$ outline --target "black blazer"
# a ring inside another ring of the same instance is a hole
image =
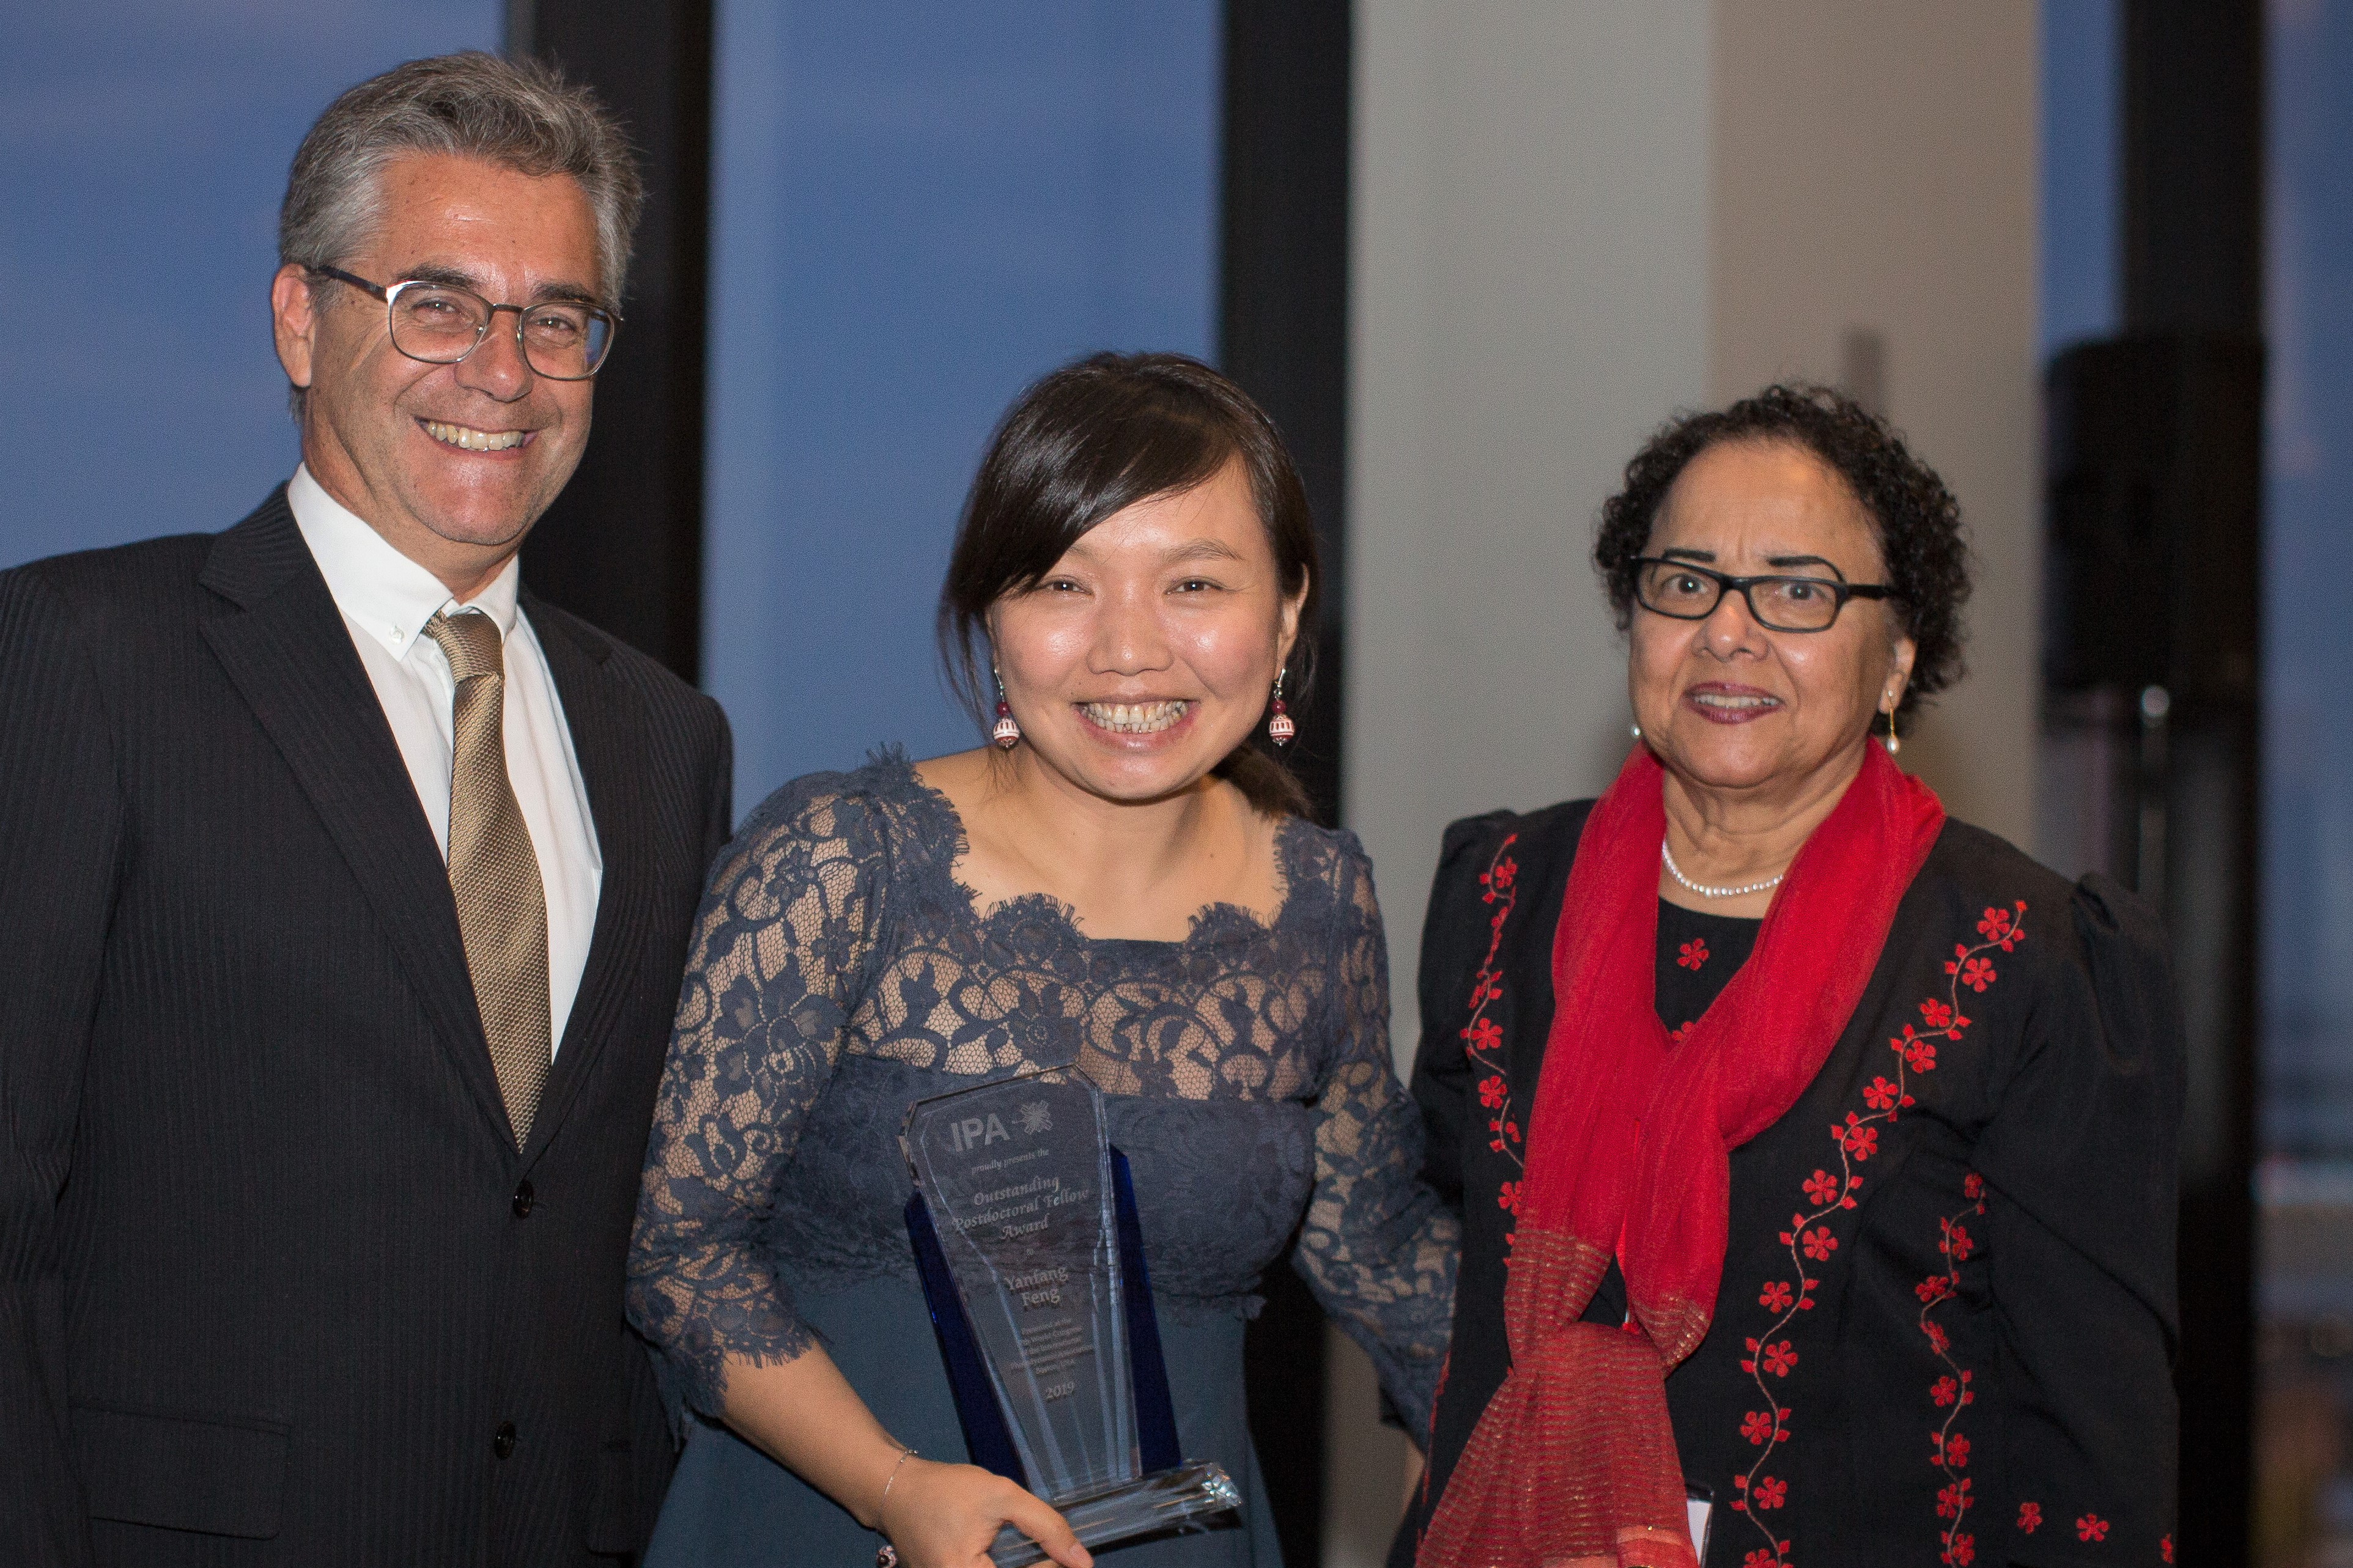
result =
[[[641,656],[526,594],[580,763],[605,865],[590,956],[526,1149],[513,1148],[476,1008],[443,862],[372,685],[280,491],[234,529],[51,559],[0,574],[0,1538],[11,1563],[576,1564],[641,1545],[670,1464],[644,1353],[623,1327],[623,1270],[648,1128],[705,866],[730,832],[730,735],[718,706]]]

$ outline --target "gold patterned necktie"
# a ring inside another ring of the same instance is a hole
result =
[[[497,624],[487,615],[470,611],[451,616],[437,613],[423,629],[448,658],[455,682],[448,870],[478,1007],[513,1137],[519,1148],[527,1137],[550,1068],[551,1041],[547,911],[534,849],[510,781],[503,742],[503,642]]]

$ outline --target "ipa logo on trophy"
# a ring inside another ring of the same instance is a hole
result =
[[[917,1189],[906,1207],[908,1228],[971,1461],[1017,1481],[1059,1510],[1089,1549],[1148,1534],[1198,1528],[1240,1505],[1235,1485],[1218,1465],[1182,1459],[1145,1264],[1136,1207],[1125,1158],[1109,1143],[1100,1092],[1085,1079],[1053,1071],[1013,1078],[914,1103],[902,1139]],[[990,1551],[997,1568],[1018,1568],[1044,1560],[1036,1544],[1008,1526]]]

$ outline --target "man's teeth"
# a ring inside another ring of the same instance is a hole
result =
[[[1115,732],[1143,734],[1166,730],[1183,718],[1188,708],[1187,700],[1174,700],[1141,704],[1086,703],[1082,710],[1091,722]]]
[[[1778,707],[1778,700],[1766,696],[1710,692],[1694,694],[1694,700],[1701,704],[1723,709],[1741,710]]]
[[[458,425],[426,420],[425,427],[435,439],[470,451],[494,451],[511,449],[522,444],[526,433],[520,430],[486,432]]]

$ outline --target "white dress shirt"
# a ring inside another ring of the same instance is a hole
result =
[[[461,606],[439,580],[331,497],[300,465],[287,489],[290,510],[353,637],[446,861],[451,791],[454,682],[448,658],[422,629],[436,613],[483,612],[500,625],[504,647],[503,731],[509,776],[537,859],[547,907],[551,1051],[560,1046],[587,958],[601,885],[602,860],[585,784],[543,648],[518,606],[519,561],[513,560],[470,603]]]

